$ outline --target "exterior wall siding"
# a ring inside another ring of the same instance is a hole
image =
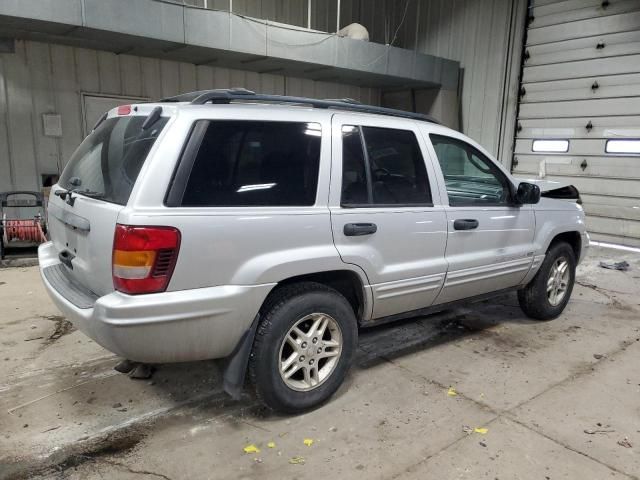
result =
[[[200,89],[242,87],[266,93],[300,95],[318,98],[333,98],[350,97],[365,103],[379,105],[379,93],[377,89],[268,74],[127,55],[31,41],[16,41],[15,53],[0,53],[0,191],[13,190],[40,190],[41,175],[59,174],[84,135],[82,101],[82,93],[141,98],[152,100]],[[44,135],[42,115],[46,113],[60,114],[62,121],[62,137],[48,137]]]
[[[522,0],[341,0],[340,22],[341,28],[353,22],[361,23],[368,29],[371,41],[409,49],[458,61],[461,65],[461,80],[459,90],[458,126],[461,131],[476,140],[506,164],[510,165],[517,103],[518,78],[527,1]],[[317,4],[323,4],[325,14],[312,10],[312,28],[335,32],[335,0],[313,0]],[[274,0],[261,0],[267,3]]]

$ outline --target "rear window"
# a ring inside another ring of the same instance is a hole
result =
[[[59,181],[60,186],[109,202],[126,205],[141,168],[152,146],[168,120],[165,116],[160,118],[151,126],[143,131],[142,126],[147,116],[125,116],[106,119],[85,139],[71,157]]]
[[[201,121],[209,123],[195,157],[182,199],[181,205],[189,207],[202,206],[309,206],[315,204],[318,176],[321,136],[321,126],[316,123],[245,121]]]

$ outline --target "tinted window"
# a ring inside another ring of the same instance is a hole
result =
[[[321,130],[320,124],[247,121],[210,121],[195,159],[183,197],[182,206],[309,206],[315,203],[320,152]]]
[[[343,140],[342,160],[343,166],[341,203],[344,205],[362,205],[372,203],[371,192],[370,186],[368,180],[362,141],[359,127],[351,126],[344,126],[342,130]]]
[[[343,165],[342,204],[346,206],[367,204],[372,205],[427,205],[432,204],[426,169],[415,134],[411,131],[372,127],[344,126],[343,131]]]
[[[510,189],[506,177],[492,162],[471,145],[453,138],[437,135],[430,135],[444,177],[450,206],[501,205],[509,203],[510,199]]]
[[[81,193],[86,192],[97,198],[114,203],[126,205],[140,170],[152,146],[169,118],[162,117],[144,131],[141,127],[147,116],[123,116],[104,120],[81,144],[71,157],[59,181],[60,185],[67,189],[74,189]]]

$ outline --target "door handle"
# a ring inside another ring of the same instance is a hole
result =
[[[345,236],[360,236],[374,234],[377,230],[377,225],[373,223],[346,223],[343,230]]]
[[[454,222],[454,229],[457,230],[467,230],[476,229],[479,225],[479,224],[478,220],[474,219],[456,219]]]

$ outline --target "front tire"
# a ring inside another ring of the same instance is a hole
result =
[[[554,244],[549,248],[544,261],[536,275],[527,286],[518,291],[518,299],[522,310],[528,317],[538,320],[550,320],[556,318],[562,313],[570,298],[575,280],[576,261],[574,252],[571,246],[563,241]]]
[[[351,365],[357,345],[357,321],[351,305],[340,293],[324,285],[310,282],[284,286],[272,294],[263,308],[250,359],[249,374],[258,397],[268,408],[284,413],[297,413],[320,405],[333,395],[342,383]]]

